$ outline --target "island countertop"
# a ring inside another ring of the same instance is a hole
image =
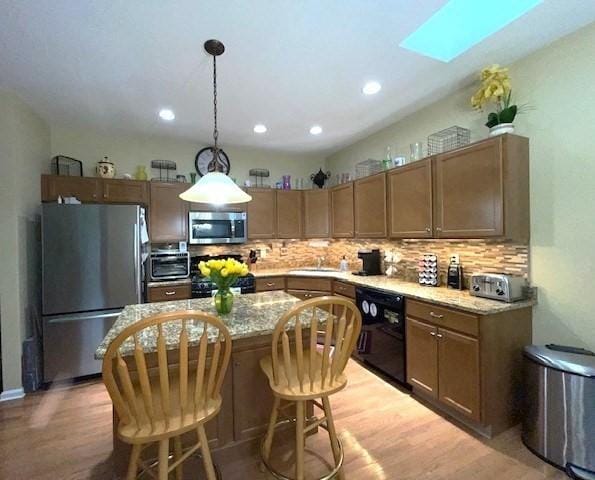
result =
[[[234,305],[231,313],[220,317],[229,330],[232,340],[272,334],[276,324],[283,314],[301,300],[282,291],[239,295],[234,298]],[[124,329],[146,318],[154,315],[182,310],[197,310],[217,316],[212,298],[201,298],[196,299],[140,304],[126,306],[95,352],[95,358],[99,360],[103,359],[109,345]],[[173,329],[170,334],[171,340],[167,338],[169,330],[165,329],[166,343],[177,346],[179,335],[179,329]],[[190,345],[198,343],[202,330],[201,326],[201,330],[190,334]],[[146,351],[150,351],[155,339],[146,336],[142,337],[148,342]],[[121,351],[123,355],[132,354],[133,344],[129,345],[131,352],[126,351],[126,344],[123,344]]]

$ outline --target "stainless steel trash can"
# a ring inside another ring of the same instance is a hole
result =
[[[529,346],[524,348],[525,368],[525,399],[522,432],[523,443],[533,452],[545,460],[561,468],[568,469],[573,467],[595,473],[595,355],[587,351],[575,353],[569,347],[547,346]],[[576,478],[591,478],[586,476]]]

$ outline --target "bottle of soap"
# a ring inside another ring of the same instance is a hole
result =
[[[343,256],[341,261],[340,262],[339,270],[342,272],[347,272],[349,268],[349,266],[348,261],[347,261],[345,256]]]

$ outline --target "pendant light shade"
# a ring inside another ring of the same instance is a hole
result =
[[[214,124],[213,137],[214,141],[213,154],[213,158],[208,166],[209,173],[201,177],[199,181],[179,196],[184,201],[217,205],[244,203],[251,201],[252,197],[239,188],[232,179],[222,172],[222,162],[219,155],[218,138],[219,134],[217,124],[217,78],[216,61],[217,57],[223,54],[225,50],[224,44],[214,38],[205,42],[204,47],[207,53],[213,57],[213,116]]]
[[[252,197],[238,187],[230,177],[220,172],[210,172],[199,179],[197,183],[187,190],[179,195],[181,199],[189,202],[202,203],[208,203],[216,205],[243,203],[251,201]]]

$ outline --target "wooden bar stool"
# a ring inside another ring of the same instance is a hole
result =
[[[273,468],[270,462],[271,448],[276,427],[282,423],[278,421],[281,400],[287,401],[296,406],[296,421],[295,446],[296,455],[295,480],[304,480],[304,455],[306,434],[319,426],[327,430],[335,463],[333,470],[322,479],[342,478],[343,449],[336,433],[329,397],[346,386],[347,380],[344,371],[361,330],[361,315],[354,303],[341,297],[326,296],[301,302],[285,314],[278,322],[273,334],[271,356],[262,359],[261,368],[267,376],[274,395],[274,403],[267,432],[261,450],[262,465],[278,479],[290,479]],[[311,401],[325,413],[323,417],[307,425],[305,414],[307,401]],[[294,327],[295,341],[290,340],[288,331]]]
[[[118,435],[121,440],[132,445],[127,480],[136,479],[140,467],[159,480],[167,480],[169,473],[175,470],[176,480],[181,480],[183,475],[183,462],[200,448],[208,480],[216,480],[216,476],[204,427],[205,423],[217,415],[222,403],[220,392],[231,354],[231,340],[228,330],[218,318],[199,311],[180,311],[150,317],[130,326],[114,339],[107,350],[103,363],[102,373],[104,382],[120,420],[117,430]],[[155,466],[140,458],[142,451],[154,443],[158,444],[157,476],[151,469]],[[180,435],[195,430],[198,441],[184,452]],[[170,465],[170,440],[173,440],[173,461]]]

